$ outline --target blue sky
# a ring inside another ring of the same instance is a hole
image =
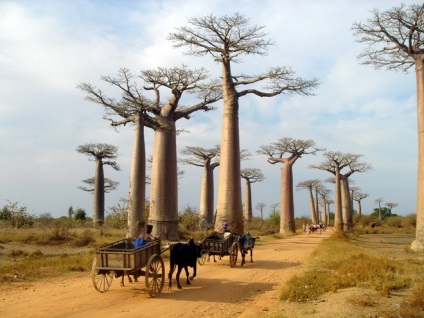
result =
[[[333,1],[326,0],[200,1],[100,1],[80,0],[66,1],[0,0],[0,208],[11,201],[27,207],[33,214],[49,213],[55,217],[66,215],[69,206],[84,208],[91,215],[92,195],[77,188],[82,180],[94,176],[94,164],[74,149],[81,144],[103,142],[119,146],[120,173],[105,167],[105,176],[120,183],[117,190],[106,195],[106,207],[110,208],[128,196],[128,191],[133,135],[132,127],[119,128],[118,133],[104,120],[102,107],[84,100],[84,93],[75,87],[84,81],[101,88],[111,97],[119,93],[99,79],[103,75],[115,76],[120,68],[126,67],[136,74],[140,70],[187,65],[194,68],[206,67],[214,78],[220,75],[220,66],[207,57],[197,58],[183,55],[181,50],[174,49],[166,37],[174,28],[186,25],[189,18],[213,14],[218,15],[240,13],[251,19],[252,25],[265,26],[265,31],[275,43],[268,51],[268,56],[244,57],[242,63],[232,66],[235,73],[258,74],[273,66],[289,66],[303,79],[318,78],[320,85],[312,97],[284,96],[268,99],[245,97],[240,100],[240,129],[241,147],[253,153],[252,159],[242,162],[242,168],[260,168],[267,179],[252,185],[253,203],[265,202],[267,214],[271,205],[280,201],[280,166],[268,164],[264,155],[256,155],[256,150],[283,137],[313,139],[317,146],[328,150],[362,154],[364,160],[375,168],[367,173],[351,175],[355,185],[370,196],[362,202],[363,213],[368,213],[376,207],[375,198],[399,204],[392,212],[407,215],[416,211],[416,185],[417,147],[415,74],[375,70],[371,67],[360,65],[356,57],[364,47],[355,41],[350,29],[353,23],[366,20],[374,8],[385,10],[403,3],[412,4],[416,1],[369,0]],[[176,126],[189,132],[178,136],[178,147],[201,146],[208,148],[220,143],[222,108],[219,103],[216,111],[196,114],[189,120],[180,120]],[[181,211],[186,206],[198,207],[202,169],[190,166],[180,166],[186,173],[179,183],[179,205]],[[325,180],[332,175],[307,167],[324,159],[319,155],[302,157],[294,166],[294,184],[309,179]],[[295,190],[295,216],[309,216],[308,192]],[[153,132],[147,131],[146,152],[152,154]],[[333,190],[332,184],[324,183],[326,187]],[[186,105],[194,101],[186,98]],[[220,168],[215,171],[216,181]]]

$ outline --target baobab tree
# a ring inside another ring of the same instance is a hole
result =
[[[327,225],[331,224],[330,223],[330,216],[331,212],[330,207],[331,204],[334,204],[334,200],[330,200],[332,199],[326,201],[327,205],[327,210],[328,214],[326,222],[327,222]]]
[[[120,169],[116,162],[112,160],[117,158],[118,147],[112,145],[103,143],[92,144],[91,142],[86,144],[76,147],[76,151],[89,156],[91,160],[95,161],[95,175],[93,185],[94,186],[93,193],[93,223],[94,227],[99,227],[103,225],[104,221],[105,197],[105,190],[104,165],[109,165],[115,170],[119,171]]]
[[[332,191],[331,190],[326,188],[323,186],[321,186],[318,192],[318,194],[321,199],[322,208],[321,221],[323,224],[327,224],[328,217],[327,210],[327,201],[328,201]]]
[[[187,49],[186,53],[190,55],[199,56],[211,55],[213,59],[221,65],[222,80],[220,85],[223,91],[223,119],[221,141],[221,150],[217,205],[217,221],[216,228],[223,221],[229,220],[232,229],[242,234],[243,228],[242,205],[241,201],[240,166],[239,154],[240,150],[239,129],[239,98],[251,94],[261,97],[272,97],[283,93],[303,95],[311,95],[311,90],[317,86],[317,79],[304,80],[296,76],[290,68],[284,67],[274,67],[259,75],[233,74],[231,67],[233,63],[239,63],[242,55],[265,55],[269,47],[274,43],[270,40],[265,38],[264,27],[260,26],[250,26],[248,19],[238,13],[230,16],[226,15],[219,17],[211,15],[200,18],[193,18],[189,20],[189,26],[177,28],[175,32],[170,34],[168,38],[174,42],[174,47]],[[257,89],[257,83],[265,83],[263,90]]]
[[[339,230],[345,229],[351,231],[353,228],[353,224],[351,214],[351,203],[348,178],[355,172],[365,172],[372,169],[371,165],[358,161],[363,155],[329,151],[331,152],[324,153],[325,161],[318,165],[311,165],[312,168],[328,171],[334,175],[335,191],[335,227]],[[349,170],[344,173],[341,172],[345,167]]]
[[[354,186],[353,187],[354,182],[353,180],[349,180],[349,184],[350,198],[350,209],[351,209],[350,213],[353,218],[354,210],[354,194],[360,190],[360,187]]]
[[[128,124],[134,126],[134,134],[132,160],[131,164],[129,194],[128,207],[128,218],[127,237],[135,238],[139,236],[140,232],[145,226],[145,199],[146,167],[145,135],[144,128],[146,127],[153,128],[157,126],[152,117],[153,107],[153,102],[142,95],[143,88],[141,84],[136,83],[137,78],[127,69],[122,68],[118,72],[117,77],[103,76],[100,79],[118,89],[122,92],[122,98],[118,102],[116,99],[106,96],[103,91],[88,83],[82,83],[78,85],[78,88],[87,93],[86,100],[102,105],[106,112],[104,118],[110,121],[113,127],[125,126]]]
[[[373,201],[375,202],[373,203],[378,204],[378,208],[379,214],[378,212],[379,218],[379,220],[382,220],[381,209],[381,204],[383,201],[383,199],[382,198],[378,198]]]
[[[245,218],[248,222],[252,220],[252,201],[251,188],[251,184],[257,182],[262,182],[265,178],[261,170],[262,169],[254,168],[246,168],[241,170],[241,178],[245,179]]]
[[[341,191],[342,197],[342,205],[343,223],[344,229],[349,231],[353,231],[353,210],[351,193],[350,188],[350,183],[354,183],[349,179],[353,173],[357,172],[361,173],[366,172],[372,169],[372,167],[370,164],[359,161],[362,155],[347,153],[346,158],[348,171],[340,174],[342,187]]]
[[[281,163],[283,164],[281,168],[281,188],[280,190],[281,206],[280,233],[295,232],[294,206],[293,191],[293,164],[302,156],[308,154],[315,154],[323,149],[315,147],[315,142],[311,140],[296,139],[285,137],[267,146],[261,146],[257,153],[267,155],[268,157],[267,161],[272,164]],[[287,154],[289,157],[282,157]]]
[[[384,205],[389,209],[389,215],[391,215],[392,209],[393,208],[398,206],[398,203],[394,203],[388,202]]]
[[[151,172],[150,201],[150,211],[148,221],[153,227],[153,235],[167,240],[178,240],[178,182],[176,130],[176,122],[181,118],[189,119],[192,113],[200,110],[207,111],[212,109],[211,104],[222,98],[220,87],[213,87],[206,85],[205,81],[209,76],[204,68],[190,70],[185,65],[181,67],[167,68],[159,68],[155,70],[142,71],[140,76],[145,82],[144,89],[154,92],[154,120],[157,125],[155,129],[152,167]],[[183,93],[193,93],[198,95],[199,102],[191,106],[178,106]],[[161,102],[160,95],[161,88],[171,95],[165,102]]]
[[[357,202],[357,212],[359,217],[361,217],[362,212],[361,209],[361,201],[369,196],[368,194],[359,192],[354,192],[353,196],[353,200]]]
[[[184,155],[191,156],[188,158],[182,158],[178,160],[182,163],[197,166],[203,168],[203,173],[200,198],[200,205],[199,212],[201,216],[205,218],[208,224],[212,224],[214,217],[214,183],[213,172],[215,168],[219,166],[219,157],[220,149],[219,145],[214,146],[214,147],[207,149],[200,147],[188,146],[179,152]]]
[[[328,171],[334,175],[335,193],[335,213],[335,221],[334,225],[337,230],[343,230],[343,224],[341,204],[341,196],[340,175],[340,171],[347,166],[345,155],[340,152],[329,151],[323,154],[325,161],[318,165],[312,165],[309,167],[313,168]]]
[[[315,203],[314,194],[315,186],[321,184],[320,180],[316,179],[310,179],[312,180],[307,180],[300,182],[296,185],[297,190],[302,189],[307,189],[309,192],[310,201],[311,213],[311,220],[313,224],[317,224],[318,222],[318,216]]]
[[[263,222],[263,210],[266,206],[266,204],[262,202],[260,202],[255,205],[255,209],[260,211],[261,218],[261,222]]]
[[[358,57],[366,65],[371,65],[378,69],[399,70],[407,72],[414,66],[416,78],[417,96],[417,118],[418,140],[418,160],[417,183],[417,212],[416,237],[411,246],[411,249],[417,251],[424,251],[424,52],[423,48],[424,42],[424,4],[405,5],[403,4],[386,11],[381,11],[377,9],[373,9],[372,16],[365,23],[355,22],[352,28],[359,43],[363,43],[367,46]]]
[[[315,184],[314,188],[315,192],[315,214],[316,212],[315,218],[317,221],[318,222],[314,224],[318,224],[320,220],[319,202],[319,192],[323,189],[325,188],[321,182]]]

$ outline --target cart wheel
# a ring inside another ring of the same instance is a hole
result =
[[[238,254],[238,249],[239,251],[238,245],[240,245],[236,242],[234,242],[231,247],[230,250],[230,261],[229,259],[230,265],[231,267],[235,267],[236,265]]]
[[[148,292],[151,297],[158,297],[163,289],[165,276],[165,271],[164,264],[163,260],[161,256],[157,254],[150,256],[146,266],[145,280],[145,284]]]
[[[93,262],[92,269],[92,281],[94,288],[98,291],[102,293],[106,292],[112,284],[113,276],[110,271],[102,271],[101,274],[97,268],[96,270],[97,262],[97,257],[96,257]]]
[[[209,257],[209,252],[204,252],[206,253],[202,253],[200,258],[196,259],[198,260],[198,264],[202,266],[204,265]]]

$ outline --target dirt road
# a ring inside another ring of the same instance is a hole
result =
[[[239,261],[236,268],[230,268],[228,256],[215,263],[211,262],[198,267],[198,275],[189,287],[182,282],[183,290],[177,290],[175,282],[172,289],[168,291],[167,282],[159,298],[150,298],[145,289],[143,276],[139,283],[128,284],[124,287],[120,287],[120,279],[115,279],[107,293],[100,293],[95,290],[91,282],[91,273],[71,274],[63,277],[35,283],[8,284],[0,285],[0,317],[29,317],[33,318],[40,317],[47,318],[62,317],[158,317],[255,317],[266,315],[278,301],[278,296],[282,286],[291,277],[302,270],[302,265],[307,257],[322,240],[331,234],[328,232],[323,234],[301,235],[287,239],[265,242],[257,241],[254,251],[254,262],[240,268]],[[165,267],[167,272],[170,266],[166,262]]]

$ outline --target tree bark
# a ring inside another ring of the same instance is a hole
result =
[[[149,223],[153,225],[153,230],[152,234],[164,240],[172,240],[174,241],[179,239],[178,230],[178,191],[176,143],[175,123],[170,119],[167,125],[163,125],[155,131],[152,167],[151,174],[150,207]]]
[[[104,208],[105,204],[104,183],[104,175],[103,164],[102,159],[96,158],[96,167],[94,184],[93,203],[93,223],[94,227],[102,226],[104,222]]]
[[[417,184],[417,210],[416,237],[411,245],[411,249],[415,251],[424,251],[424,55],[420,54],[415,60],[416,81],[417,89],[417,117],[418,139],[418,161]]]
[[[352,218],[350,217],[351,213],[351,201],[349,188],[348,179],[344,177],[341,176],[340,185],[341,183],[341,198],[343,226],[343,230],[347,231],[351,231],[353,230],[352,225]]]
[[[319,222],[319,198],[318,189],[319,188],[315,187],[315,216],[316,222],[313,224],[318,224]]]
[[[327,216],[326,203],[324,199],[322,199],[322,205],[321,222],[319,222],[325,225],[327,221]]]
[[[361,217],[361,203],[359,199],[357,202],[357,208],[358,212],[357,210],[358,216],[359,217]]]
[[[280,226],[280,233],[286,233],[290,232],[295,233],[294,210],[293,187],[293,179],[292,168],[294,161],[289,160],[285,159],[281,168],[281,197]]]
[[[200,215],[206,219],[209,225],[213,223],[214,213],[214,191],[213,168],[210,164],[204,165],[204,170],[202,178],[202,182],[200,200]]]
[[[143,116],[138,115],[135,124],[135,130],[133,146],[130,181],[128,209],[128,217],[127,238],[136,238],[140,236],[141,231],[145,226],[145,190],[146,160],[145,149],[144,126]]]
[[[311,219],[313,224],[317,224],[316,213],[315,202],[313,194],[313,190],[311,186],[309,189],[310,197],[311,215]]]
[[[252,205],[251,188],[251,184],[249,180],[247,179],[246,178],[245,189],[245,217],[246,221],[250,222],[252,219]]]
[[[219,179],[217,199],[217,215],[215,229],[219,231],[220,225],[224,222],[228,222],[232,231],[239,233],[244,233],[241,195],[240,162],[239,125],[239,120],[238,115],[239,109],[238,96],[231,78],[230,62],[225,60],[222,65],[223,101],[223,120],[221,142],[220,167],[219,172]]]
[[[343,230],[343,221],[341,203],[341,190],[340,173],[339,169],[336,168],[335,175],[335,200],[334,206],[335,210],[334,212],[335,216],[334,227],[338,230]]]

